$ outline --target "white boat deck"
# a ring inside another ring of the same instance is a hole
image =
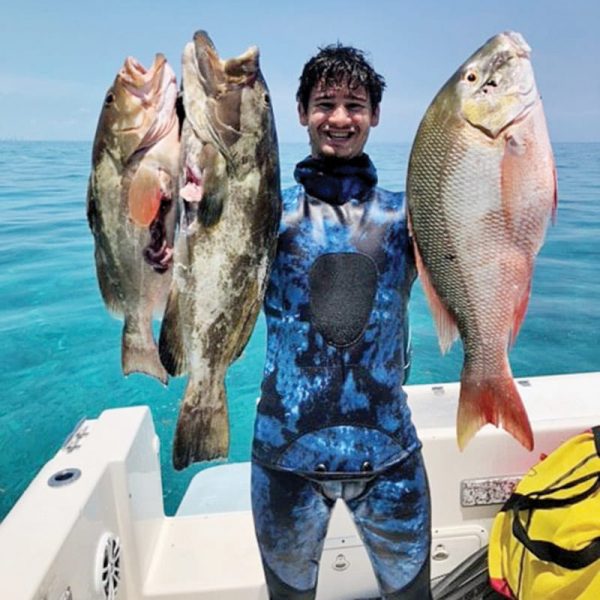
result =
[[[249,464],[224,465],[202,471],[194,478],[175,517],[164,516],[157,438],[148,407],[106,410],[98,419],[85,421],[65,446],[46,464],[0,527],[0,577],[4,597],[14,600],[65,600],[91,598],[137,600],[267,600],[250,510]],[[600,422],[600,373],[520,379],[519,387],[531,419],[536,441],[534,452],[526,452],[507,434],[490,426],[483,429],[461,454],[456,448],[454,424],[459,384],[408,386],[409,400],[423,445],[433,498],[432,576],[445,574],[487,541],[488,531],[499,504],[485,504],[502,487],[504,479],[513,482],[544,454],[573,434]],[[365,551],[343,503],[338,503],[331,521],[321,565],[318,600],[346,600],[378,594]],[[52,487],[47,483],[58,473],[64,485]],[[69,479],[67,469],[79,469],[80,476]],[[471,487],[471,496],[463,490],[465,482]],[[481,505],[468,505],[475,498]]]

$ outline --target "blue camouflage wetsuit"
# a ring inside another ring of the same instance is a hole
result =
[[[404,195],[376,188],[376,171],[366,154],[346,162],[309,158],[296,165],[295,178],[301,184],[285,191],[277,251],[264,304],[268,330],[267,356],[253,444],[252,500],[256,531],[271,599],[314,599],[319,561],[333,504],[340,498],[344,499],[360,532],[385,598],[428,599],[429,591],[430,508],[428,487],[418,440],[402,388],[409,362],[407,306],[416,271],[407,231]]]

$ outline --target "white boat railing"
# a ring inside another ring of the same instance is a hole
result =
[[[225,465],[201,471],[192,482],[175,517],[164,515],[158,439],[148,407],[106,410],[97,418],[81,422],[54,458],[47,463],[0,526],[0,595],[11,600],[78,600],[82,598],[109,600],[263,600],[267,598],[250,510],[248,464]],[[517,379],[534,430],[536,446],[532,454],[519,446],[509,435],[486,426],[461,454],[456,447],[454,421],[459,384],[407,386],[409,401],[422,441],[432,494],[433,514],[432,575],[436,577],[448,572],[476,550],[486,544],[493,517],[518,480],[540,457],[574,434],[600,422],[600,373]],[[339,600],[377,595],[377,589],[366,553],[345,506],[338,502],[332,518],[321,563],[318,600]]]

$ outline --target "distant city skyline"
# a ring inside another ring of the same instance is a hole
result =
[[[306,142],[306,131],[297,123],[295,96],[298,77],[305,61],[321,46],[338,41],[364,49],[376,68],[387,80],[380,124],[372,133],[373,142],[411,142],[419,122],[433,96],[453,72],[475,50],[495,33],[509,29],[521,32],[533,49],[532,59],[553,142],[600,140],[600,8],[593,1],[509,0],[495,4],[472,0],[407,2],[400,0],[374,0],[370,2],[350,0],[307,0],[302,3],[262,0],[252,3],[239,0],[176,0],[168,5],[154,0],[114,1],[78,3],[60,0],[50,3],[24,1],[0,7],[0,139],[92,140],[104,95],[128,54],[149,66],[156,52],[163,52],[180,78],[180,53],[196,29],[207,29],[223,59],[237,55],[253,44],[260,48],[262,70],[271,91],[279,137],[282,142]]]

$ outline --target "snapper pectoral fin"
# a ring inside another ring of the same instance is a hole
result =
[[[128,193],[128,200],[129,214],[134,223],[142,227],[148,227],[152,222],[158,213],[162,196],[163,195],[160,176],[157,169],[153,169],[144,165],[140,165],[132,179]]]
[[[457,420],[457,440],[460,451],[464,450],[468,443],[485,424],[490,423],[497,427],[501,426],[529,451],[533,450],[534,445],[533,434],[527,414],[513,379],[509,374],[482,380],[478,380],[462,373]]]
[[[426,297],[435,322],[439,344],[442,353],[445,354],[450,348],[455,340],[459,337],[459,333],[456,321],[443,303],[436,291],[418,249],[416,242],[413,237],[413,245],[417,269],[423,290]]]

